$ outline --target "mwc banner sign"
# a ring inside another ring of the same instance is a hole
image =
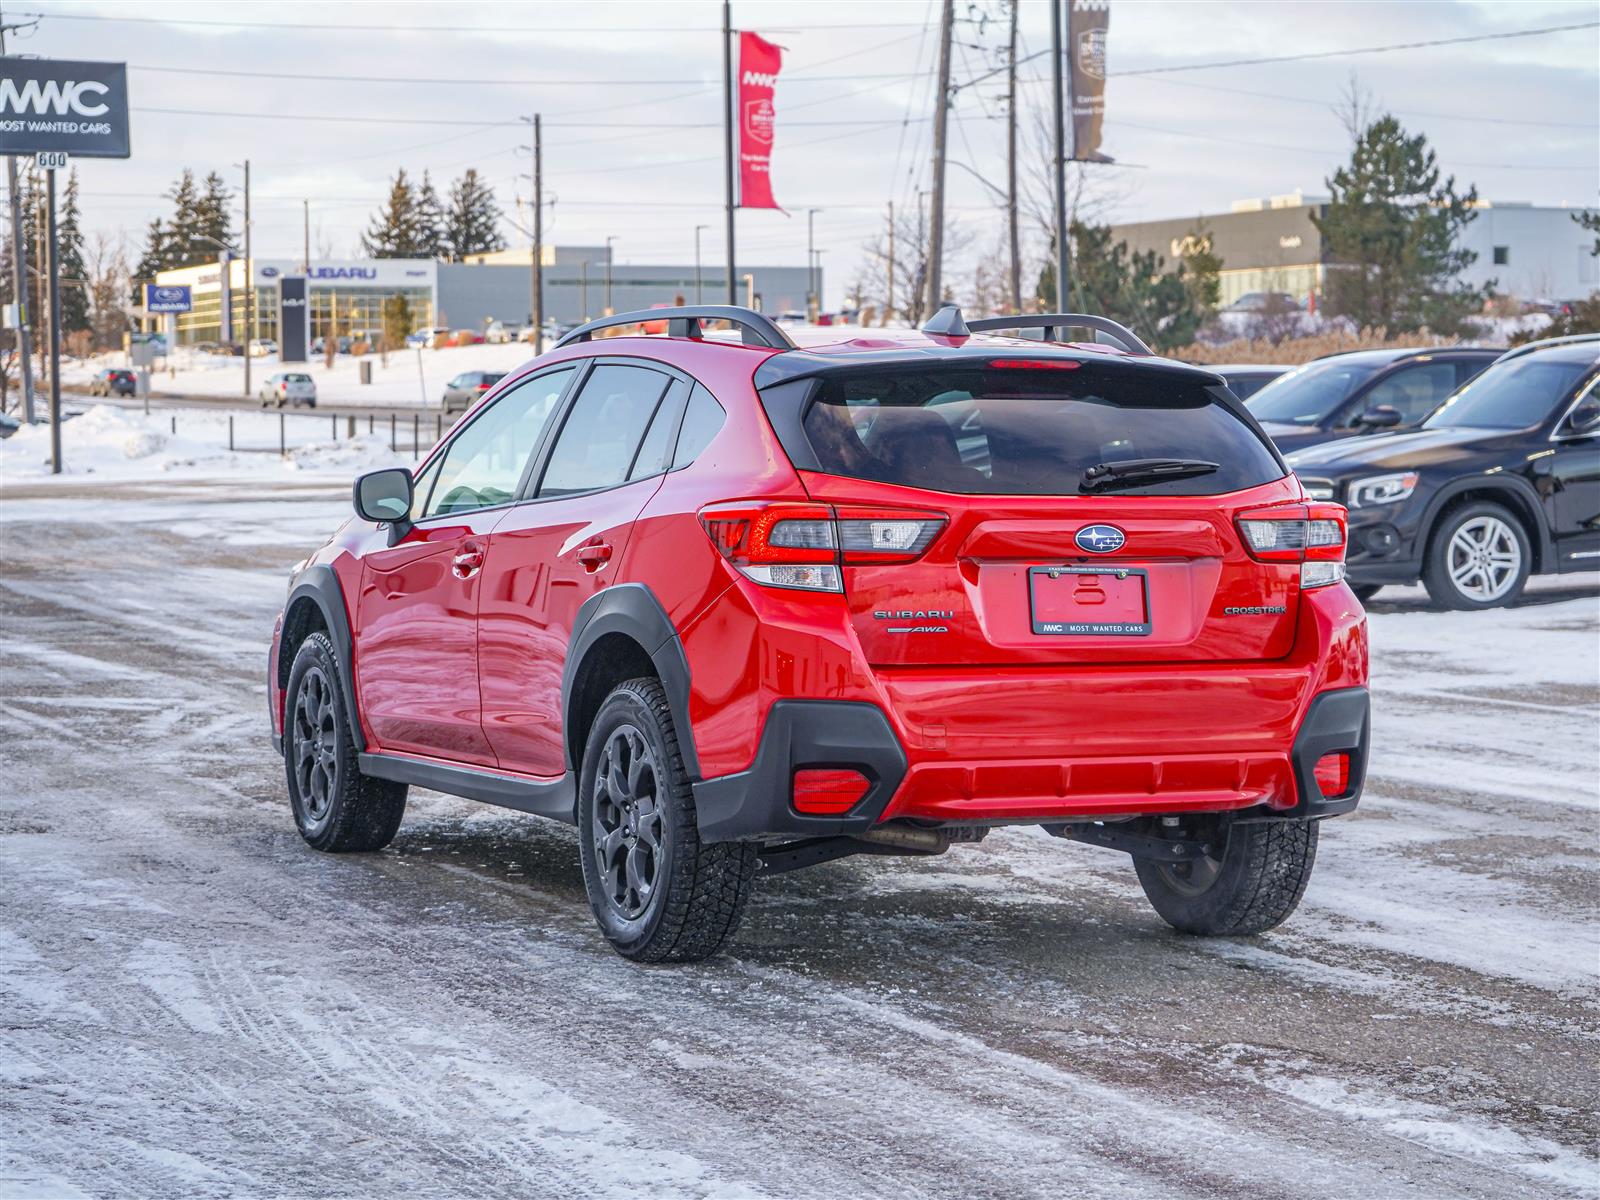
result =
[[[750,32],[740,32],[735,100],[738,130],[739,186],[739,207],[779,209],[773,196],[770,172],[775,120],[773,99],[777,75],[781,68],[782,52],[779,47]]]

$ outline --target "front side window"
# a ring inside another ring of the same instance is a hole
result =
[[[521,476],[575,369],[571,367],[534,377],[504,393],[455,436],[445,451],[423,514],[428,517],[463,512],[506,503],[515,497]]]
[[[628,480],[644,435],[672,378],[660,372],[643,367],[604,362],[593,369],[573,404],[553,449],[538,492],[540,497],[569,495],[616,486]]]
[[[1405,368],[1382,380],[1367,394],[1356,412],[1350,414],[1347,424],[1352,424],[1364,413],[1372,408],[1387,406],[1399,410],[1404,424],[1412,424],[1421,420],[1446,399],[1456,387],[1456,369],[1452,363],[1428,363]]]

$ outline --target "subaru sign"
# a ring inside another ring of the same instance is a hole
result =
[[[1080,529],[1075,536],[1075,541],[1078,547],[1088,552],[1100,554],[1113,552],[1121,548],[1125,543],[1126,539],[1122,530],[1112,525],[1092,525]]]
[[[192,301],[191,288],[187,286],[152,284],[145,284],[145,310],[150,313],[184,313],[192,311]]]
[[[61,151],[75,157],[126,158],[130,156],[129,113],[125,64],[53,59],[29,59],[0,57],[0,155],[31,155],[41,151]]]

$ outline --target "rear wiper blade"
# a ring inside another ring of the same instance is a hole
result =
[[[1124,484],[1156,482],[1194,477],[1215,472],[1219,469],[1219,463],[1189,459],[1143,458],[1104,462],[1091,467],[1084,471],[1079,484],[1079,492],[1093,492]]]

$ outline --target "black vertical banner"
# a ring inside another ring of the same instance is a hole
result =
[[[305,277],[284,276],[279,279],[279,300],[278,327],[279,361],[283,363],[304,363],[308,361],[309,343],[309,314],[307,281]]]
[[[1076,161],[1112,162],[1110,157],[1100,153],[1105,105],[1106,54],[1109,19],[1109,0],[1069,0],[1069,12],[1067,59],[1069,68],[1067,86],[1072,132],[1071,158]]]

